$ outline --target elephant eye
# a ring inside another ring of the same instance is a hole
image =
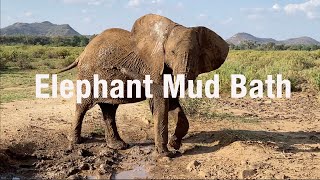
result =
[[[170,52],[173,54],[175,54],[175,51],[173,50]]]

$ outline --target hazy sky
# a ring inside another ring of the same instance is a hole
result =
[[[36,22],[49,21],[56,24],[70,24],[77,31],[82,34],[96,34],[107,28],[118,27],[130,30],[133,23],[138,17],[148,13],[154,13],[164,15],[181,24],[187,26],[203,25],[215,31],[223,37],[228,38],[238,32],[247,32],[259,37],[272,37],[280,40],[293,37],[308,36],[320,40],[320,0],[233,0],[139,0],[40,0],[1,0],[1,27],[5,27],[16,22]]]

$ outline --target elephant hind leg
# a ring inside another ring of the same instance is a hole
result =
[[[71,144],[78,144],[82,142],[81,133],[82,124],[85,114],[90,108],[89,104],[83,103],[81,104],[76,104],[76,112],[75,117],[72,123],[71,132],[71,136],[70,134],[69,141],[70,139]]]
[[[189,127],[189,123],[187,118],[179,102],[179,99],[170,99],[170,109],[169,113],[173,115],[173,116],[176,120],[177,124],[176,123],[176,128],[174,134],[170,139],[169,144],[170,146],[177,150],[181,147],[182,142],[182,138],[187,134]]]
[[[108,147],[112,149],[126,149],[128,146],[121,138],[118,132],[115,119],[116,111],[119,105],[108,104],[104,103],[99,103],[99,105],[101,109],[103,114],[103,118],[105,123],[106,128],[105,129],[105,136],[107,144]]]

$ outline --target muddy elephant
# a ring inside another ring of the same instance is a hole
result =
[[[229,49],[228,45],[221,37],[211,30],[205,27],[185,27],[172,21],[165,17],[152,14],[148,14],[136,20],[131,31],[131,32],[124,30],[115,28],[106,30],[94,38],[86,47],[80,56],[70,65],[59,72],[64,72],[77,66],[78,70],[78,79],[88,79],[92,84],[93,74],[98,74],[101,79],[105,79],[108,83],[115,79],[119,79],[125,82],[129,79],[134,79],[136,74],[143,75],[150,75],[155,84],[161,84],[164,73],[173,75],[184,74],[186,79],[193,80],[200,74],[214,70],[220,67],[224,62],[227,56]],[[174,134],[170,140],[169,145],[176,149],[180,148],[182,139],[188,132],[189,124],[186,116],[179,102],[179,98],[166,98],[156,95],[150,101],[150,105],[153,116],[155,135],[155,151],[161,155],[167,156],[171,155],[167,148],[168,140],[168,113],[172,113],[177,122]],[[120,104],[131,103],[141,101],[146,99],[145,97],[137,98],[101,98],[103,97],[94,98],[91,93],[90,97],[82,100],[82,103],[76,105],[76,114],[73,123],[70,139],[73,144],[81,142],[81,128],[83,119],[87,110],[97,104],[101,107],[103,118],[106,124],[105,135],[107,146],[114,149],[124,149],[128,147],[118,134],[115,117],[116,111]],[[124,72],[119,70],[124,68]]]

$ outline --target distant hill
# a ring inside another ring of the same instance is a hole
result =
[[[256,42],[260,44],[264,44],[270,42],[274,42],[274,43],[278,42],[274,39],[270,38],[259,38],[247,33],[240,33],[236,34],[230,38],[228,39],[227,40],[228,43],[233,43],[231,44],[237,45],[241,44],[243,42],[248,41],[252,42]]]
[[[300,45],[298,44],[307,45],[320,45],[320,42],[319,42],[312,38],[308,37],[299,37],[301,38],[296,38],[288,39],[283,41],[279,41],[283,44],[290,45]]]
[[[229,43],[231,43],[235,45],[238,45],[244,42],[248,41],[252,42],[256,42],[258,44],[263,44],[270,43],[290,45],[320,45],[320,42],[319,42],[312,38],[308,37],[302,37],[289,39],[281,41],[278,41],[274,39],[270,38],[262,38],[256,37],[250,34],[246,33],[239,33],[226,40]]]
[[[23,35],[40,36],[51,36],[49,37],[58,36],[80,36],[81,34],[76,31],[71,27],[67,24],[64,24],[60,25],[54,24],[48,21],[43,21],[45,22],[37,23],[16,23],[14,24],[1,29],[1,36]]]

